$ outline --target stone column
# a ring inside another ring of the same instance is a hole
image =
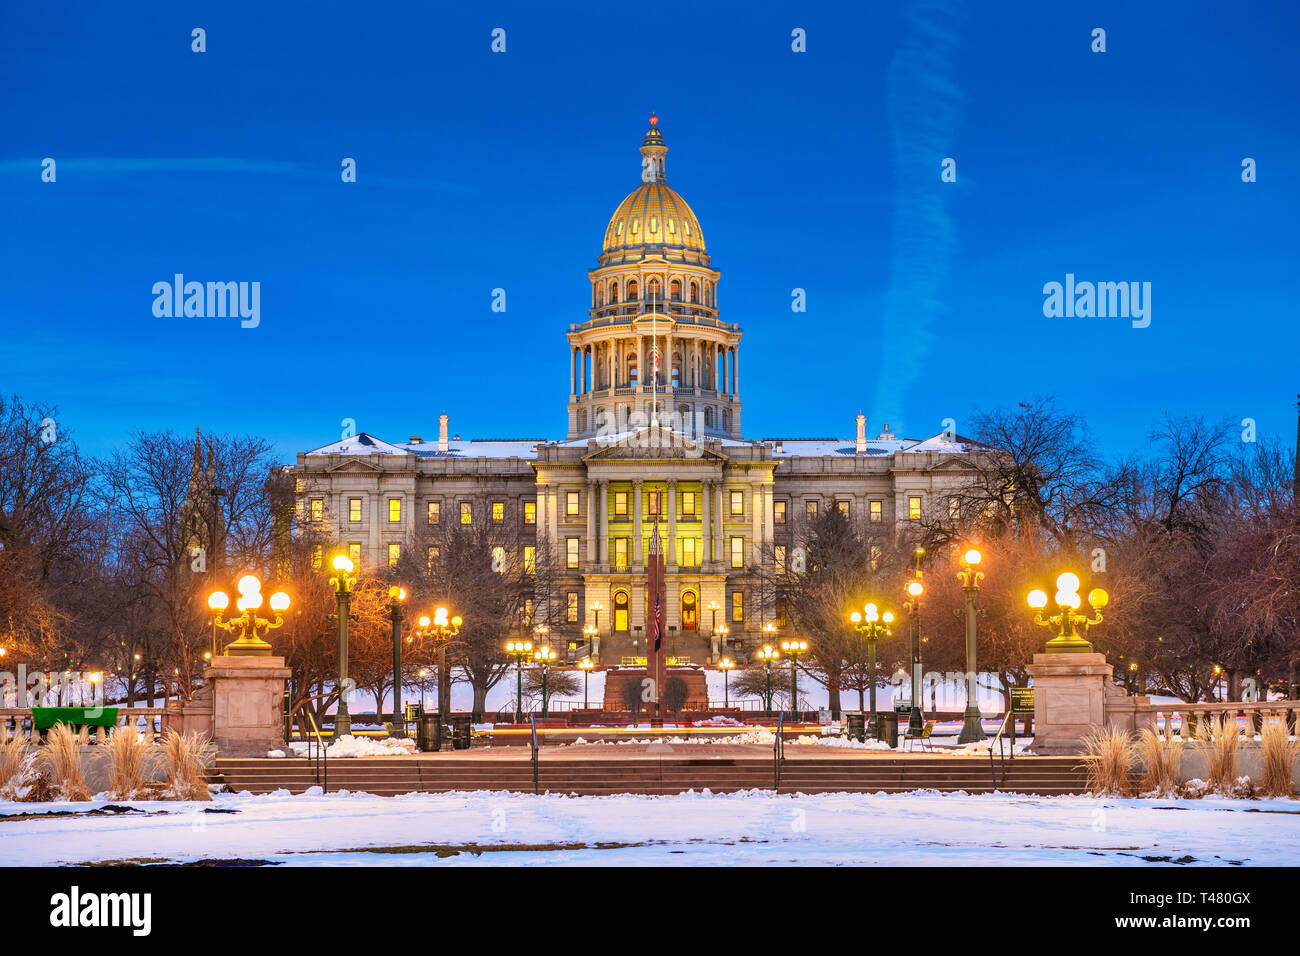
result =
[[[597,514],[597,486],[594,480],[589,479],[587,483],[587,540],[586,544],[587,560],[589,564],[594,564],[597,560],[596,518]]]
[[[547,499],[547,485],[539,483],[536,489],[536,531],[539,543],[547,540],[549,525],[546,515]],[[460,521],[458,511],[454,517],[456,521]]]
[[[738,346],[734,349],[733,364],[733,395],[739,395],[739,361]]]
[[[1105,689],[1111,678],[1113,670],[1101,653],[1037,653],[1026,669],[1033,679],[1034,701],[1034,753],[1049,755],[1078,754],[1084,752],[1083,738],[1102,729],[1105,723]]]
[[[714,529],[715,540],[714,549],[714,558],[718,563],[725,560],[723,551],[724,525],[723,498],[725,482],[720,481],[715,484],[715,515],[716,521]]]
[[[708,564],[711,560],[712,544],[711,535],[712,491],[713,483],[706,480],[702,482],[701,505],[702,509],[701,564]]]
[[[571,400],[576,399],[576,357],[579,351],[575,349],[571,351],[570,376],[570,396]]]
[[[753,561],[757,564],[761,563],[762,559],[763,532],[764,528],[763,517],[763,502],[764,498],[762,486],[756,482],[752,486],[751,503],[752,512],[751,521],[751,534],[752,538],[751,549],[753,557]]]
[[[632,500],[634,533],[633,538],[633,555],[632,559],[634,567],[641,567],[643,563],[642,522],[642,479],[635,479],[633,483],[633,491]]]
[[[676,553],[676,478],[668,478],[668,535],[666,561],[666,567],[675,568],[677,564]]]
[[[607,565],[609,560],[608,543],[608,481],[601,480],[598,484],[599,508],[599,551],[598,562],[602,565]]]

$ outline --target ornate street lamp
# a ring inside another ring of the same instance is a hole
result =
[[[512,640],[507,642],[506,647],[507,653],[514,657],[517,663],[517,680],[516,723],[522,723],[523,714],[522,709],[522,666],[525,659],[531,656],[533,648],[531,641],[518,641]]]
[[[984,576],[983,572],[975,570],[983,558],[977,549],[970,548],[963,555],[963,567],[957,575],[962,584],[965,598],[967,703],[965,708],[963,727],[958,738],[958,744],[972,743],[985,739],[977,698],[977,613],[976,602],[980,582]]]
[[[590,657],[585,657],[576,664],[584,673],[584,711],[589,709],[589,697],[588,693],[590,672],[594,666],[594,664]]]
[[[256,615],[256,610],[262,606],[261,581],[253,574],[242,576],[237,585],[240,595],[235,604],[241,615],[228,621],[223,620],[223,613],[229,604],[229,598],[224,592],[218,591],[209,596],[207,605],[215,611],[213,626],[231,632],[238,631],[239,637],[226,647],[226,655],[231,656],[271,656],[272,646],[261,638],[268,632],[283,625],[283,613],[291,604],[289,595],[282,591],[275,592],[270,598],[269,607],[276,614],[273,621]]]
[[[1060,613],[1045,618],[1041,612],[1047,603],[1047,594],[1039,589],[1032,590],[1027,596],[1027,604],[1037,612],[1033,621],[1039,625],[1053,627],[1058,631],[1057,636],[1048,641],[1045,648],[1048,653],[1092,653],[1092,645],[1080,635],[1080,629],[1084,632],[1102,621],[1101,609],[1108,605],[1109,595],[1103,588],[1095,588],[1088,593],[1087,600],[1096,615],[1092,619],[1076,612],[1082,602],[1078,594],[1079,578],[1071,572],[1063,572],[1056,580],[1057,591],[1055,601]]]
[[[711,649],[710,653],[711,659],[717,658],[721,652],[721,648],[716,618],[721,606],[716,600],[711,600],[705,609],[711,611],[711,618],[710,639]]]
[[[400,738],[405,736],[405,731],[401,700],[401,635],[403,619],[402,605],[407,596],[405,589],[399,586],[392,586],[389,590],[389,601],[388,608],[392,629],[393,660],[394,666],[393,715],[390,727],[390,736]]]
[[[758,652],[757,657],[764,664],[766,671],[765,715],[770,718],[772,697],[771,684],[771,665],[779,659],[781,653],[769,644],[765,644]]]
[[[350,617],[351,593],[357,579],[350,575],[354,569],[353,563],[347,555],[339,554],[334,557],[331,563],[337,574],[329,579],[329,584],[335,588],[336,606],[335,618],[338,622],[338,680],[337,687],[339,700],[334,724],[334,740],[350,733],[350,718],[347,699],[349,679],[348,674],[348,621]]]
[[[797,720],[797,669],[796,665],[798,657],[808,650],[808,643],[804,640],[783,640],[781,644],[781,650],[790,659],[792,688],[792,720]]]
[[[724,709],[729,709],[729,671],[734,668],[735,664],[729,657],[724,656],[718,663],[718,667],[724,674]]]
[[[902,604],[911,617],[911,707],[907,732],[907,736],[920,737],[923,731],[923,722],[920,707],[922,676],[922,666],[920,646],[920,615],[923,586],[920,580],[914,580],[907,585],[906,591],[910,598]]]
[[[850,615],[850,620],[855,629],[866,637],[869,655],[869,692],[870,722],[867,728],[867,734],[874,737],[877,720],[876,693],[876,666],[877,640],[882,636],[893,635],[889,625],[894,621],[894,614],[890,611],[879,612],[876,604],[868,602],[862,612],[853,611]]]
[[[449,611],[444,607],[437,607],[431,620],[426,614],[418,619],[418,633],[422,639],[427,636],[434,638],[438,653],[438,704],[439,722],[444,723],[450,720],[450,672],[447,656],[447,648],[451,638],[456,637],[464,620],[458,615],[449,617]]]
[[[589,646],[589,656],[593,657],[595,661],[599,661],[600,657],[599,634],[599,616],[604,607],[599,600],[592,602],[589,608],[594,614],[593,623],[588,627],[591,629],[584,628],[584,635],[588,636]]]
[[[534,652],[534,660],[542,666],[542,697],[541,716],[546,717],[548,712],[547,682],[550,664],[556,659],[556,655],[549,645],[543,645]],[[543,625],[538,628],[539,634],[544,637],[547,629]]]

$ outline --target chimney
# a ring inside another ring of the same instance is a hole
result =
[[[448,426],[449,420],[448,416],[444,411],[439,418],[439,429],[438,450],[441,454],[449,452],[448,431]]]
[[[423,440],[421,436],[417,435],[411,435],[409,438],[409,444],[422,444]]]
[[[895,440],[896,436],[890,431],[888,423],[884,423],[882,432],[877,436],[877,440]]]
[[[866,418],[860,411],[856,418],[856,454],[861,455],[866,453],[866,435],[865,428]]]

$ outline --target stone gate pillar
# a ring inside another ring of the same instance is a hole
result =
[[[268,750],[285,750],[283,706],[285,683],[291,672],[284,664],[284,657],[223,656],[214,659],[204,673],[205,682],[212,688],[212,712],[213,740],[220,756],[265,756]]]
[[[1034,698],[1034,753],[1048,755],[1078,754],[1085,750],[1083,743],[1085,737],[1103,729],[1105,725],[1105,690],[1110,681],[1113,669],[1101,653],[1037,653],[1027,670],[1033,680]]]

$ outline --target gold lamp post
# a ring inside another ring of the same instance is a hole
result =
[[[789,639],[781,641],[781,650],[789,658],[791,667],[792,695],[792,721],[797,719],[797,658],[808,651],[808,644],[806,640]]]
[[[771,685],[771,667],[780,657],[780,652],[769,644],[765,644],[757,653],[758,658],[763,664],[766,670],[765,716],[770,717],[772,696]]]
[[[854,611],[850,613],[850,620],[855,630],[864,635],[867,641],[869,656],[869,695],[870,721],[866,731],[869,736],[875,736],[877,719],[876,696],[876,663],[877,641],[882,635],[892,635],[890,626],[894,620],[893,611],[880,612],[876,604],[867,602],[862,612]]]
[[[464,620],[458,615],[450,615],[446,607],[437,607],[432,618],[423,614],[418,620],[418,635],[422,638],[428,636],[434,640],[438,654],[438,667],[437,688],[439,723],[446,723],[450,718],[450,696],[451,684],[447,650],[451,639],[457,635]],[[442,740],[444,735],[440,735],[438,740]]]
[[[542,697],[541,716],[546,717],[548,713],[548,705],[547,682],[550,664],[556,659],[556,654],[549,645],[543,645],[534,652],[534,660],[542,666]],[[537,629],[540,636],[544,638],[549,629],[542,625]]]
[[[235,602],[241,616],[225,621],[222,614],[229,605],[229,597],[223,592],[217,591],[208,596],[208,604],[215,612],[213,626],[240,635],[224,649],[227,656],[270,656],[272,650],[271,645],[261,638],[268,632],[283,625],[283,612],[289,608],[291,602],[288,594],[282,590],[272,594],[268,605],[274,613],[274,620],[257,616],[256,611],[264,604],[260,578],[249,573],[239,579],[237,586],[240,596]]]
[[[576,664],[584,673],[584,711],[589,709],[589,698],[588,693],[590,672],[595,665],[590,657],[585,657]]]
[[[336,574],[328,580],[335,589],[336,605],[336,618],[338,625],[338,677],[337,688],[338,698],[333,735],[335,740],[350,733],[350,715],[348,709],[349,678],[348,673],[348,623],[350,616],[350,603],[352,590],[357,579],[351,575],[355,565],[346,554],[337,554],[331,562]]]
[[[735,667],[734,661],[725,656],[719,660],[718,665],[719,669],[724,673],[724,709],[729,709],[729,671]]]
[[[922,689],[922,666],[920,644],[920,623],[921,597],[924,590],[920,579],[909,582],[905,590],[910,599],[904,602],[903,606],[909,613],[911,621],[911,706],[907,732],[908,736],[919,738],[923,731],[923,721],[920,708]]]
[[[507,653],[514,657],[517,663],[517,680],[516,723],[522,723],[522,666],[525,659],[531,656],[533,648],[531,641],[521,641],[512,640],[507,642],[506,647]]]
[[[1034,622],[1039,625],[1056,628],[1057,636],[1048,641],[1045,648],[1048,653],[1092,653],[1092,645],[1081,636],[1080,631],[1084,632],[1102,621],[1101,609],[1108,605],[1109,595],[1103,588],[1095,588],[1088,593],[1087,600],[1096,615],[1090,619],[1085,615],[1076,613],[1082,602],[1078,593],[1079,578],[1071,572],[1064,572],[1056,578],[1057,591],[1054,599],[1060,613],[1044,617],[1042,611],[1046,606],[1048,598],[1042,589],[1031,590],[1027,596],[1027,604],[1036,611]]]
[[[969,548],[963,556],[963,566],[957,575],[962,584],[965,597],[967,703],[964,712],[963,727],[958,737],[958,744],[971,743],[986,739],[977,702],[977,612],[976,603],[980,582],[984,576],[983,572],[976,570],[982,559],[981,553],[975,548]]]
[[[403,605],[407,596],[405,589],[399,586],[391,586],[389,590],[389,615],[392,628],[393,661],[394,665],[394,688],[393,692],[394,704],[392,721],[390,727],[390,736],[398,738],[405,737],[405,723],[402,711],[401,690],[402,679],[401,660],[401,636],[403,620]]]

